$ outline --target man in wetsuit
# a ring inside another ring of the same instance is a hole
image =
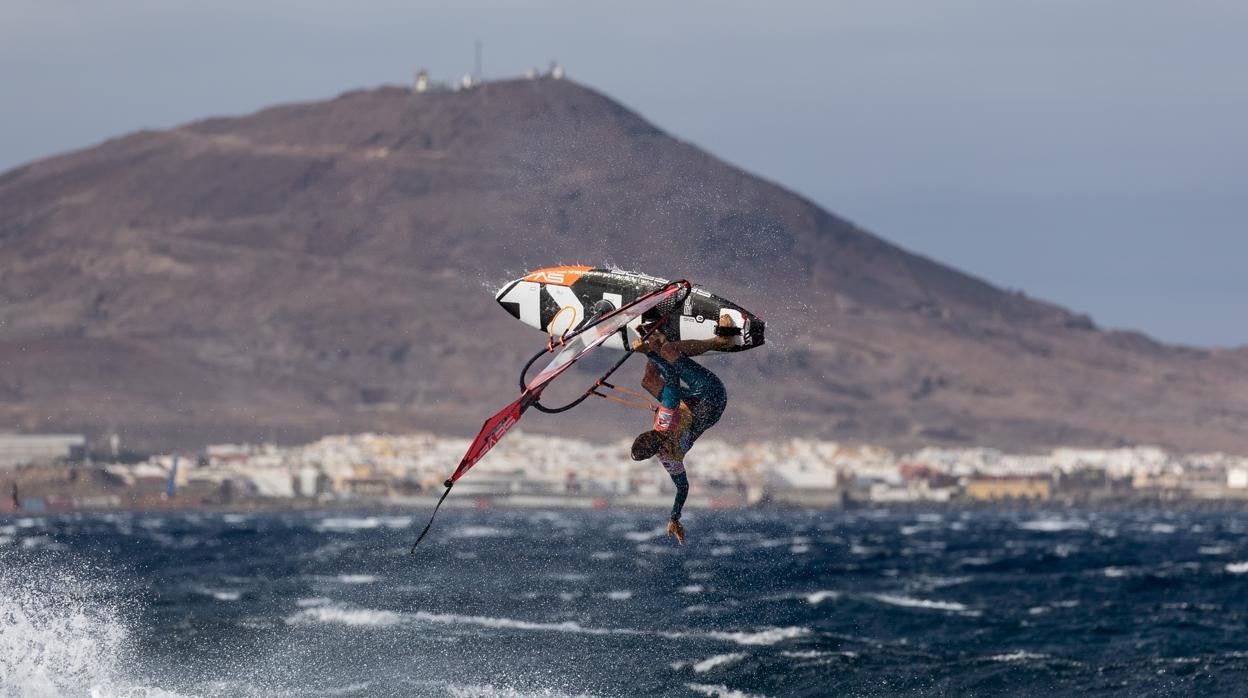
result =
[[[720,320],[715,339],[669,342],[660,330],[652,333],[644,344],[638,343],[634,350],[644,351],[649,360],[642,381],[643,387],[662,403],[656,411],[654,428],[637,436],[630,451],[633,460],[641,461],[657,455],[676,486],[677,490],[666,533],[682,545],[686,535],[679,519],[690,488],[683,460],[697,439],[721,418],[727,403],[727,393],[719,377],[689,358],[714,349],[724,349],[732,345],[732,336],[741,330],[732,326],[731,318],[725,314]]]

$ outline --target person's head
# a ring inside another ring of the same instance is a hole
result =
[[[633,460],[638,461],[646,460],[656,455],[660,450],[662,443],[662,437],[657,431],[649,430],[638,435],[634,441],[631,450],[631,456]]]

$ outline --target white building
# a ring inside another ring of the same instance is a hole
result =
[[[44,463],[65,460],[80,460],[85,456],[86,444],[84,435],[58,434],[19,434],[5,433],[0,435],[0,470],[33,463]]]

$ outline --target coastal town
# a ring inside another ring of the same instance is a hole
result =
[[[1014,454],[988,448],[926,448],[902,454],[884,448],[806,439],[733,443],[707,437],[688,460],[693,486],[688,508],[791,507],[830,508],[884,506],[1121,506],[1248,505],[1248,457],[1218,453],[1178,454],[1149,446],[1102,449],[1056,448],[1047,453]],[[365,434],[329,436],[305,445],[219,444],[195,453],[158,454],[140,459],[90,455],[83,435],[0,435],[0,513],[125,509],[277,509],[329,507],[376,508],[421,506],[432,501],[469,443],[467,439],[417,432],[406,435]],[[605,444],[519,432],[499,444],[473,472],[456,484],[449,506],[581,508],[662,508],[671,504],[673,487],[664,470],[653,461],[633,462],[626,441]]]

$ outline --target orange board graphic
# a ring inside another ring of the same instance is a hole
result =
[[[560,266],[540,269],[532,272],[525,276],[522,280],[565,286],[571,286],[586,272],[593,269],[588,266]]]

